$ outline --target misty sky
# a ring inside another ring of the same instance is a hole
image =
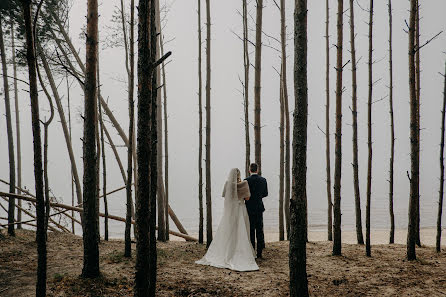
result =
[[[197,1],[183,0],[161,0],[161,5],[167,4],[163,34],[168,42],[163,49],[173,51],[167,69],[168,122],[169,128],[170,202],[180,219],[191,229],[196,230],[198,225],[198,152]],[[214,225],[218,223],[222,209],[221,191],[229,170],[236,166],[244,172],[245,147],[242,98],[239,77],[243,77],[243,62],[242,41],[233,33],[242,34],[241,1],[228,0],[224,1],[211,1],[212,43],[211,47],[212,79],[212,138],[212,190]],[[325,137],[318,127],[325,128],[325,0],[308,1],[308,66],[309,108],[308,133],[308,176],[307,181],[309,224],[326,224],[325,151]],[[421,76],[421,174],[420,178],[422,226],[435,226],[439,180],[439,151],[443,79],[439,72],[444,73],[446,34],[444,33],[421,50],[422,71]],[[395,210],[397,217],[396,225],[400,228],[407,227],[409,184],[406,171],[410,171],[409,140],[409,115],[407,37],[405,21],[409,16],[409,1],[393,1],[394,25],[394,100],[396,143],[395,168]],[[274,69],[280,69],[279,45],[275,39],[264,36],[262,63],[262,170],[269,183],[269,197],[265,198],[266,214],[265,229],[275,228],[277,221],[279,170],[279,77]],[[372,228],[382,228],[388,225],[388,174],[390,149],[389,104],[387,98],[373,105],[373,147]],[[361,57],[358,66],[358,92],[359,160],[361,199],[364,222],[365,212],[367,157],[367,30],[368,13],[355,4],[357,57]],[[128,108],[124,50],[120,48],[106,48],[102,45],[100,58],[102,93],[123,128],[128,131]],[[352,174],[351,83],[351,65],[346,65],[344,73],[343,121],[342,208],[344,225],[352,227],[354,223],[354,200]],[[70,165],[59,119],[58,114],[50,127],[49,166],[50,187],[58,198],[67,204],[71,202]],[[381,79],[374,87],[373,100],[378,100],[388,95],[388,20],[387,1],[375,1],[374,52],[374,81]],[[19,82],[22,137],[23,184],[34,190],[32,143],[29,100],[25,84]],[[421,12],[421,37],[422,43],[446,28],[444,17],[446,1],[422,1]],[[74,80],[71,93],[73,120],[73,142],[80,177],[82,177],[82,124],[83,94]],[[86,1],[74,1],[70,14],[70,34],[83,59],[85,58],[85,43],[78,37],[86,21]],[[286,1],[286,10],[288,39],[287,52],[290,111],[294,109],[293,68],[293,1]],[[263,32],[278,39],[280,34],[279,12],[272,0],[265,0]],[[110,35],[111,17],[119,0],[100,1],[100,38]],[[8,160],[6,134],[6,122],[2,116],[0,126],[0,178],[8,180]],[[122,186],[123,182],[111,150],[107,147],[108,184],[110,190]],[[331,117],[332,171],[334,168],[334,120],[335,60],[336,48],[331,46]],[[110,213],[123,216],[125,212],[125,192],[110,196]],[[344,29],[344,62],[350,59],[349,47],[348,4],[345,0]],[[336,1],[330,1],[331,43],[335,43]],[[49,115],[46,100],[40,92],[41,117]],[[253,79],[250,83],[250,118],[253,119]],[[59,88],[66,106],[66,90],[64,81]],[[205,11],[203,3],[202,16],[204,58]],[[124,144],[109,123],[116,144]],[[122,145],[119,149],[122,160],[126,165],[126,150]],[[250,39],[254,42],[254,23],[250,20]],[[250,1],[250,12],[255,19],[255,1]],[[254,64],[254,47],[250,46],[251,60]],[[358,0],[362,7],[368,7],[368,1]],[[0,106],[1,115],[5,114],[3,102]],[[19,77],[26,79],[24,68]],[[0,190],[7,191],[7,186],[0,185]],[[250,78],[254,78],[254,70],[252,66]]]

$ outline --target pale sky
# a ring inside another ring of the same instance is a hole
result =
[[[198,150],[197,1],[186,0],[167,0],[168,10],[164,32],[165,40],[174,39],[165,46],[165,50],[173,51],[167,69],[167,86],[169,123],[170,204],[184,224],[196,230],[198,225]],[[230,168],[237,167],[244,171],[244,152],[245,148],[242,99],[239,78],[243,76],[243,60],[242,43],[232,32],[242,33],[241,18],[237,12],[241,10],[241,1],[228,0],[224,1],[211,1],[212,43],[211,47],[212,79],[212,145],[212,190],[214,225],[218,224],[222,207],[221,190]],[[309,99],[308,144],[308,169],[307,188],[310,225],[326,224],[325,151],[325,137],[318,127],[325,128],[325,1],[308,1],[308,73]],[[421,50],[422,71],[421,110],[421,174],[420,178],[422,226],[435,226],[439,180],[439,151],[443,79],[439,72],[444,73],[446,34],[444,33]],[[410,171],[409,144],[409,115],[407,39],[405,20],[409,17],[409,1],[393,2],[394,23],[394,101],[396,140],[395,171],[395,210],[397,217],[397,227],[403,228],[407,226],[409,187],[406,171]],[[270,196],[265,199],[265,229],[275,228],[277,221],[279,170],[279,78],[273,67],[280,69],[280,52],[265,46],[262,51],[262,145],[263,175],[268,179]],[[373,105],[373,147],[372,228],[385,228],[388,223],[388,174],[390,147],[389,106],[387,98]],[[365,210],[367,159],[367,30],[368,13],[355,5],[357,57],[362,57],[358,64],[359,160],[361,199],[364,222]],[[102,93],[123,128],[128,131],[127,87],[125,81],[124,52],[122,48],[102,49],[100,57]],[[344,72],[343,121],[342,205],[343,223],[350,229],[354,223],[354,200],[352,174],[351,83],[351,66],[347,65]],[[58,115],[50,127],[49,166],[50,187],[63,203],[71,204],[70,166]],[[374,86],[373,101],[388,95],[388,20],[387,1],[375,1],[374,52],[374,80],[382,79]],[[22,142],[23,184],[34,191],[33,163],[29,100],[26,92],[20,91]],[[421,37],[422,43],[445,28],[444,15],[446,1],[423,1],[421,8]],[[81,114],[83,107],[83,95],[75,81],[71,93],[73,118],[73,143],[80,177],[82,177],[82,149],[80,139],[82,132]],[[70,14],[70,34],[83,59],[85,58],[85,45],[78,37],[86,21],[86,1],[75,1]],[[291,112],[294,106],[293,73],[293,1],[286,1],[287,32],[289,39],[287,48],[289,99]],[[272,0],[265,0],[264,19],[264,32],[279,39],[280,15]],[[100,37],[104,38],[108,34],[112,12],[120,1],[100,1]],[[8,180],[8,160],[6,134],[6,123],[3,117],[0,124],[0,178]],[[331,46],[331,118],[332,170],[334,170],[334,133],[335,47]],[[111,150],[107,147],[109,190],[122,186],[123,182]],[[110,213],[125,216],[125,192],[109,196]],[[345,10],[344,27],[344,61],[349,61],[348,1],[344,1]],[[335,43],[336,1],[331,1],[331,44]],[[41,117],[48,115],[46,100],[40,92]],[[250,83],[250,118],[253,119],[253,79]],[[277,42],[263,35],[263,42],[279,49]],[[204,62],[205,7],[203,2],[202,13]],[[122,147],[118,149],[124,164],[126,164],[126,149]],[[66,106],[65,81],[59,88]],[[116,143],[123,145],[119,137],[109,125]],[[255,18],[254,0],[250,2],[250,11]],[[251,20],[251,40],[254,41],[254,26]],[[368,7],[368,1],[360,0],[361,7]],[[251,45],[251,60],[254,64],[254,49]],[[27,89],[26,85],[19,83],[20,90]],[[0,111],[4,116],[4,104],[0,104]],[[254,70],[252,66],[250,77],[254,78]],[[0,185],[0,189],[6,191],[7,187]],[[203,62],[203,79],[206,67]],[[21,79],[25,75],[21,68]],[[252,155],[254,148],[252,137]]]

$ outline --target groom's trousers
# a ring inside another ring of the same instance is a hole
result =
[[[261,254],[261,253],[265,246],[264,236],[263,225],[263,213],[258,213],[254,214],[250,214],[249,216],[250,224],[250,238],[252,245],[255,250],[255,246],[256,240],[257,238],[257,254]]]

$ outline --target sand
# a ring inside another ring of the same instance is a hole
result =
[[[309,237],[311,241],[307,246],[307,267],[310,295],[315,296],[446,296],[446,252],[436,253],[434,247],[426,246],[417,249],[418,260],[410,262],[405,260],[405,246],[398,244],[392,245],[384,244],[372,245],[372,258],[365,257],[365,247],[354,244],[343,243],[343,256],[337,257],[331,256],[331,242],[311,240],[324,239],[325,232],[311,232]],[[178,241],[172,241],[168,243],[158,243],[158,279],[157,296],[288,296],[288,242],[268,242],[264,254],[264,259],[258,260],[260,271],[243,273],[193,264],[205,254],[205,247],[197,243]],[[134,265],[134,254],[130,260],[123,257],[124,244],[119,239],[100,243],[100,267],[103,274],[101,278],[93,281],[79,279],[82,267],[82,239],[74,235],[50,232],[48,242],[48,296],[132,296]],[[36,253],[35,234],[31,231],[19,231],[16,238],[0,237],[0,296],[35,296]],[[387,233],[374,231],[372,235],[375,241],[382,237],[383,242],[387,242]],[[405,236],[403,231],[397,233],[398,240],[402,240]],[[349,240],[350,234],[345,231],[344,240]],[[423,230],[423,240],[429,233]]]

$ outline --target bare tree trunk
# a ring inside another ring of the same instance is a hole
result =
[[[136,264],[134,297],[155,296],[156,282],[156,240],[155,233],[156,211],[157,169],[157,150],[156,139],[157,135],[156,126],[157,122],[156,115],[156,74],[153,67],[156,55],[156,23],[155,19],[156,11],[155,0],[139,0],[138,11],[138,106],[138,132],[137,153],[138,173],[137,177],[138,189],[136,196]]]
[[[290,280],[290,296],[294,297],[301,296],[309,296],[308,289],[308,283],[306,269],[306,261],[307,207],[306,198],[307,144],[308,100],[307,71],[307,0],[297,0],[295,3],[295,19],[294,28],[295,52],[294,65],[295,69],[294,74],[295,100],[293,142],[293,180],[295,183],[293,187],[293,195],[291,200],[290,209],[291,218],[289,256]]]
[[[14,97],[15,101],[16,129],[16,133],[17,167],[17,186],[21,189],[21,149],[20,126],[20,117],[18,93],[17,78],[17,68],[16,61],[15,44],[14,21],[11,17],[11,33],[12,53],[13,75]],[[20,209],[17,209],[17,220],[18,222],[22,221],[22,213]],[[17,229],[22,229],[21,224],[17,224]],[[22,207],[22,202],[20,199],[17,204]],[[16,193],[21,194],[20,189]]]
[[[10,106],[9,86],[6,59],[6,55],[3,38],[2,15],[0,14],[0,51],[2,65],[3,79],[5,98],[6,121],[7,131],[8,144],[9,166],[9,173],[10,193],[15,193],[15,165],[14,146],[11,115]],[[8,234],[11,236],[15,236],[14,226],[15,216],[15,199],[9,199],[8,214]]]
[[[164,149],[165,156],[164,157],[165,162],[164,165],[165,174],[164,187],[165,188],[164,195],[164,206],[165,228],[165,239],[169,241],[169,214],[168,210],[169,198],[169,177],[168,172],[169,174],[168,141],[168,126],[167,97],[166,76],[166,72],[165,68],[166,64],[165,65],[164,60],[161,67],[162,69],[162,81],[163,89],[164,125],[164,138],[165,142]],[[161,32],[161,25],[160,28],[160,46],[161,56],[165,55],[164,54],[164,38]]]
[[[333,255],[341,255],[341,200],[341,175],[342,153],[342,94],[343,90],[342,86],[343,66],[342,52],[343,48],[343,0],[338,0],[337,21],[337,64],[336,69],[337,73],[336,84],[336,123],[335,146],[335,163],[334,186],[334,215],[333,246]]]
[[[201,42],[202,44],[201,33],[201,0],[198,0],[198,75],[199,87],[198,91],[199,119],[199,142],[198,163],[199,183],[198,181],[199,194],[198,192],[199,204],[199,243],[203,244],[204,238],[204,228],[203,199],[203,195],[202,191],[203,187],[203,179],[202,166],[203,152],[202,119],[202,65],[201,61],[202,57],[202,49]]]
[[[393,103],[393,54],[392,41],[393,37],[392,18],[392,1],[390,0],[388,1],[389,23],[389,75],[390,79],[389,88],[389,104],[391,127],[391,148],[389,176],[389,208],[391,228],[390,229],[389,243],[393,244],[394,242],[395,224],[393,204],[394,182],[394,164],[395,142],[394,120]]]
[[[213,237],[212,234],[212,213],[211,190],[211,112],[210,108],[211,96],[211,52],[211,35],[210,4],[210,0],[206,0],[206,24],[207,28],[206,45],[206,213],[207,217],[206,222],[207,225],[206,230],[207,235],[206,238],[206,244],[208,248],[211,243]]]
[[[287,239],[289,239],[290,227],[290,160],[290,126],[289,115],[288,92],[287,81],[286,74],[287,76],[286,56],[287,58],[286,49],[286,35],[285,0],[280,0],[281,26],[281,57],[282,73],[281,82],[282,86],[283,98],[285,121],[285,170],[285,196],[284,200],[285,208],[285,215],[287,235]]]
[[[83,225],[84,259],[82,276],[86,278],[91,278],[98,277],[100,273],[99,268],[98,210],[98,177],[97,170],[98,166],[96,138],[97,122],[97,88],[98,46],[98,4],[97,0],[88,0],[87,11],[86,65],[85,77],[84,124],[83,151],[84,172],[83,183],[84,190],[83,195],[83,218],[84,216]]]
[[[131,231],[132,209],[133,204],[132,199],[132,163],[133,149],[135,145],[134,140],[134,97],[133,99],[134,91],[134,0],[131,0],[130,9],[130,45],[129,50],[130,70],[128,86],[129,94],[128,102],[129,106],[129,145],[127,149],[127,155],[128,159],[127,168],[126,198],[126,214],[125,237],[125,248],[124,257],[131,257]],[[137,178],[135,174],[135,179]]]
[[[355,203],[356,230],[357,240],[358,244],[364,244],[362,228],[362,219],[360,201],[359,175],[358,152],[358,138],[357,115],[357,67],[355,45],[355,34],[354,11],[354,4],[353,0],[350,0],[350,39],[351,51],[352,73],[352,116],[353,138],[353,171],[354,181]]]
[[[244,93],[243,91],[244,99],[244,110],[245,134],[245,175],[249,177],[250,155],[251,150],[250,146],[249,111],[249,77],[250,63],[248,43],[248,39],[249,35],[248,30],[248,17],[247,0],[242,0],[242,8],[243,30],[243,42],[244,64]]]
[[[370,0],[369,17],[369,59],[368,63],[369,79],[368,102],[368,164],[367,187],[367,192],[366,215],[366,256],[371,257],[370,232],[370,224],[371,194],[372,172],[372,102],[373,80],[373,74],[372,70],[373,64],[373,7],[374,1]]]
[[[420,96],[421,90],[420,83],[421,85],[420,78],[420,51],[416,49],[415,58],[416,84],[417,108],[417,136],[418,140],[417,142],[418,148],[417,146],[417,151],[418,165],[420,162],[420,134],[421,130],[420,119]],[[416,244],[421,248],[420,233],[420,197],[419,182],[418,184],[418,196],[416,206],[417,217],[416,224]],[[417,13],[415,21],[415,45],[417,49],[420,45],[420,29],[419,2],[420,1],[416,0],[417,6]]]
[[[418,192],[419,178],[418,146],[417,117],[417,109],[416,79],[415,56],[416,49],[415,44],[416,19],[418,7],[416,0],[410,0],[410,6],[409,37],[408,49],[409,65],[409,80],[410,102],[410,132],[411,154],[410,194],[409,205],[409,216],[407,242],[407,260],[416,260],[416,251],[415,247],[416,243],[417,213],[417,206],[419,194]]]
[[[284,145],[285,147],[284,140],[284,106],[283,89],[282,78],[283,72],[283,68],[281,69],[279,86],[280,92],[279,96],[280,104],[280,125],[279,129],[280,133],[280,163],[279,186],[279,240],[282,241],[285,239],[284,234]]]
[[[31,0],[22,0],[23,13],[25,24],[26,46],[26,54],[29,73],[30,94],[33,138],[34,164],[35,187],[36,197],[37,230],[36,235],[38,260],[37,267],[36,297],[42,297],[46,295],[46,274],[47,260],[46,237],[44,225],[44,218],[45,214],[44,203],[43,180],[42,165],[41,139],[39,117],[39,109],[37,85],[37,77],[36,72],[37,62],[34,41],[31,11]]]
[[[440,176],[439,199],[438,210],[437,223],[436,246],[436,251],[439,253],[441,250],[441,244],[442,220],[443,199],[444,191],[444,153],[445,135],[444,137],[445,129],[445,124],[446,102],[446,70],[445,72],[445,78],[443,96],[442,122],[441,123],[441,133],[440,156]]]
[[[163,177],[163,160],[162,156],[163,146],[163,140],[162,133],[163,129],[162,112],[161,104],[162,104],[161,94],[161,90],[157,87],[156,91],[157,99],[157,133],[158,137],[157,148],[158,155],[157,153],[158,179],[158,193],[157,197],[158,209],[158,240],[162,241],[166,241],[166,232],[165,203],[165,193],[163,190],[164,186]],[[157,35],[160,31],[161,26],[160,21],[160,11],[159,0],[155,0],[156,10],[156,19]],[[156,56],[155,58],[157,61],[160,57],[160,47],[161,39],[158,37],[157,44]],[[156,81],[159,82],[161,81],[161,72],[160,67],[157,67],[156,72]]]
[[[72,136],[71,121],[71,117],[70,98],[70,87],[68,77],[68,72],[66,72],[67,92],[68,115],[69,135],[70,142],[72,142]],[[73,206],[75,205],[74,194],[74,185],[73,168],[71,168],[71,205]],[[75,223],[73,218],[72,221],[72,233],[75,234]],[[71,215],[74,219],[74,212],[72,209],[71,214]]]
[[[109,236],[108,227],[108,208],[107,193],[106,162],[105,152],[104,135],[104,128],[105,126],[103,122],[102,111],[101,105],[99,100],[98,105],[98,113],[100,128],[100,138],[102,154],[102,164],[103,162],[102,171],[102,178],[103,186],[102,193],[103,191],[104,209],[105,216],[104,219],[104,238],[107,242]],[[99,52],[98,54],[98,62],[97,73],[98,91],[99,95],[101,91],[100,81],[99,60]]]
[[[329,242],[333,240],[333,232],[332,228],[333,220],[333,208],[331,190],[331,174],[330,151],[330,81],[329,77],[330,69],[330,55],[329,51],[330,47],[329,40],[329,0],[326,0],[326,31],[325,35],[326,41],[326,128],[325,134],[326,140],[326,187],[328,207],[328,221],[327,225],[328,237]]]
[[[263,4],[263,0],[257,0],[256,11],[256,30],[255,53],[255,65],[254,98],[254,122],[255,154],[255,161],[258,166],[258,171],[261,176],[262,169],[261,164],[261,101],[260,103],[261,95],[261,59],[262,37],[262,20]]]

